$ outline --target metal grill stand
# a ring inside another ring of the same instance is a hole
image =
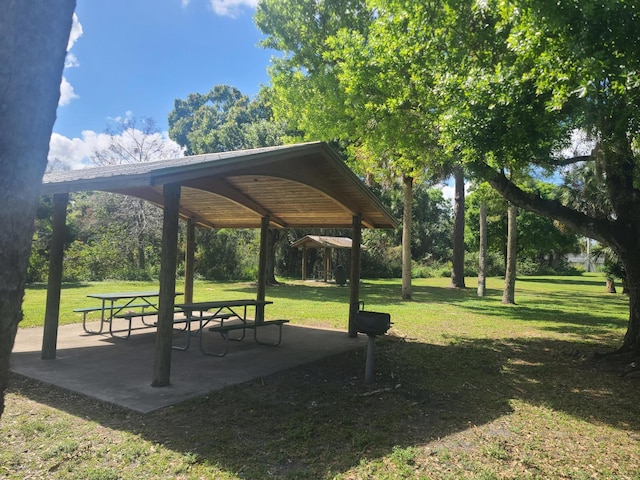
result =
[[[374,353],[375,341],[376,335],[368,335],[368,341],[366,357],[365,374],[364,383],[369,384],[373,383],[374,379],[374,369],[375,357]]]
[[[363,310],[364,306],[364,302],[360,301],[359,306],[360,308],[355,318],[356,327],[358,332],[366,334],[368,337],[365,371],[365,384],[373,383],[374,379],[374,366],[375,362],[374,357],[375,340],[376,336],[385,334],[391,325],[390,314],[386,313],[367,311]]]

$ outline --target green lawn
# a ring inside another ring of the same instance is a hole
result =
[[[640,374],[620,375],[622,365],[593,360],[590,354],[619,346],[626,327],[628,311],[626,296],[605,294],[602,276],[587,275],[578,277],[522,277],[516,284],[516,306],[501,305],[502,279],[489,279],[487,297],[477,298],[475,279],[468,279],[466,291],[448,289],[449,279],[414,279],[413,300],[400,301],[400,280],[364,281],[360,291],[367,309],[390,312],[394,324],[389,336],[376,341],[376,385],[363,386],[364,351],[351,352],[225,390],[144,416],[14,376],[6,411],[0,423],[3,447],[0,451],[0,478],[114,479],[118,478],[327,479],[556,478],[579,479],[595,478],[640,479]],[[346,328],[349,289],[290,280],[267,290],[267,318],[289,318],[294,323]],[[92,304],[86,293],[158,288],[155,284],[133,282],[69,285],[62,290],[61,324],[82,320],[72,309]],[[196,282],[195,299],[254,297],[254,284]],[[45,289],[32,285],[25,296],[25,327],[42,324]]]

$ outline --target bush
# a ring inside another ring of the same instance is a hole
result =
[[[503,256],[495,252],[488,252],[486,260],[485,274],[487,277],[492,276],[499,276],[504,275],[504,260]],[[479,261],[479,254],[476,250],[475,252],[466,252],[465,257],[465,276],[474,277],[478,275]]]
[[[426,278],[449,277],[451,274],[451,264],[447,262],[420,262],[422,263],[415,262],[412,267],[412,278]]]
[[[361,262],[361,278],[397,278],[402,276],[402,246],[396,246],[388,248],[368,248],[362,251]]]

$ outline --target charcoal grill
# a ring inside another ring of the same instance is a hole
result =
[[[374,358],[375,338],[380,335],[384,335],[391,326],[390,314],[381,312],[369,311],[364,310],[364,302],[360,301],[358,310],[355,316],[355,324],[357,332],[366,334],[368,337],[365,371],[365,384],[373,383],[374,375]]]

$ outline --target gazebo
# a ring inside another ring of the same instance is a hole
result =
[[[331,253],[333,249],[352,249],[352,239],[347,237],[343,237],[316,235],[307,235],[291,244],[291,248],[302,248],[302,280],[307,280],[307,253],[308,249],[324,249],[323,276],[323,281],[327,282],[329,278],[329,273],[332,267],[331,262]]]
[[[196,227],[223,228],[260,228],[261,234],[256,300],[264,300],[266,292],[266,260],[268,228],[352,228],[353,242],[350,271],[350,293],[349,336],[356,336],[354,318],[358,307],[359,293],[361,228],[396,228],[397,222],[377,198],[325,142],[309,143],[193,156],[161,161],[93,168],[47,174],[42,180],[41,195],[53,195],[53,228],[44,330],[41,359],[55,359],[61,287],[64,234],[69,193],[83,191],[103,191],[128,195],[144,199],[163,208],[163,230],[157,328],[152,385],[165,386],[170,384],[171,347],[175,291],[179,218],[188,223],[184,297],[187,303],[193,300],[193,265]],[[256,321],[265,313],[256,311]]]

